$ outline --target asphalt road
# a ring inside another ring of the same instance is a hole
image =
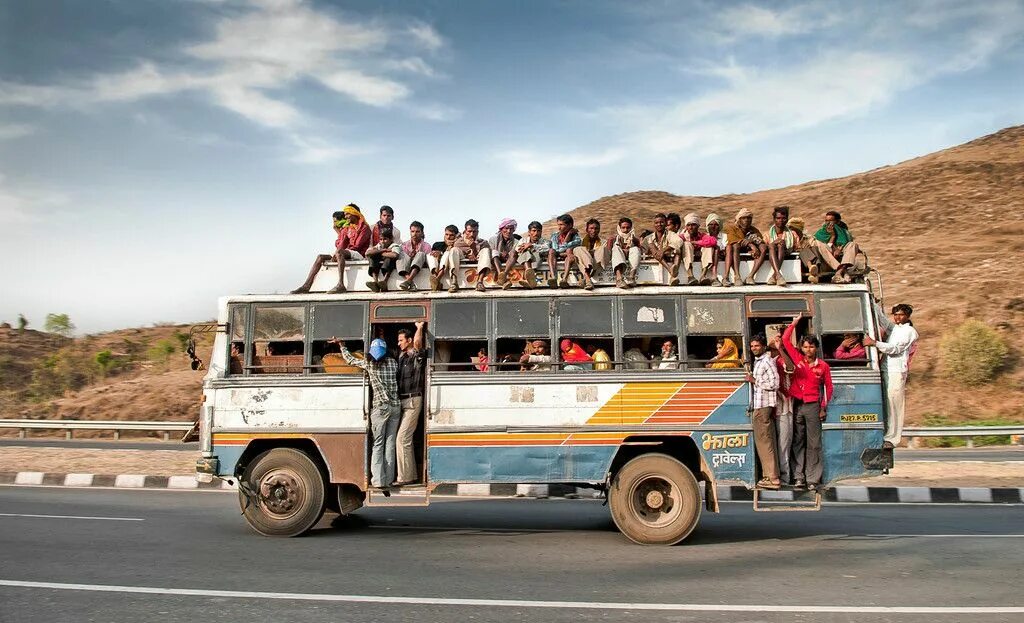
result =
[[[727,504],[720,515],[707,514],[687,544],[675,547],[643,547],[629,543],[615,531],[606,509],[599,502],[576,500],[440,500],[428,508],[368,508],[345,520],[328,517],[305,539],[268,539],[247,530],[231,493],[204,492],[89,490],[0,487],[0,621],[321,621],[475,621],[499,623],[529,621],[927,621],[933,623],[969,620],[1018,622],[1024,618],[1024,506],[836,505],[817,513],[755,513],[745,504]]]
[[[0,446],[48,447],[102,449],[173,450],[199,450],[199,442],[183,443],[175,441],[163,442],[156,440],[147,441],[135,440],[87,439],[36,438],[21,439],[9,437],[0,439]],[[1024,461],[1024,446],[995,446],[997,447],[933,449],[915,449],[901,448],[896,450],[896,461],[919,460],[960,461]]]

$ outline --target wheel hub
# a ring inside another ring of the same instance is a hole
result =
[[[278,515],[286,515],[294,511],[301,500],[301,486],[297,478],[290,474],[282,472],[272,472],[267,474],[261,482],[260,493],[263,504],[269,512]]]
[[[660,509],[664,503],[664,496],[661,491],[655,490],[651,490],[646,493],[645,500],[647,506],[652,509]]]

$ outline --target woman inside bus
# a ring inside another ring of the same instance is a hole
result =
[[[560,343],[561,360],[565,363],[562,370],[589,370],[593,369],[593,358],[586,351],[583,347],[567,338],[563,338]]]
[[[740,363],[739,350],[735,342],[730,338],[721,337],[717,341],[716,355],[706,364],[706,368],[719,369],[740,368]]]

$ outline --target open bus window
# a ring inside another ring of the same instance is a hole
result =
[[[331,338],[335,338],[344,343],[349,351],[358,358],[362,358],[365,346],[364,337],[366,322],[366,304],[358,301],[348,303],[317,303],[312,305],[310,311],[310,361],[312,374],[361,374],[361,369],[347,364],[340,354],[340,345],[330,342]]]
[[[480,339],[462,340],[443,340],[435,339],[434,346],[434,369],[438,371],[459,372],[473,372],[477,373],[481,371],[477,366],[481,364],[479,360],[481,351],[487,354],[487,340]]]
[[[251,369],[253,374],[302,374],[304,365],[305,311],[304,306],[253,306],[253,330],[251,342]]]
[[[677,370],[681,367],[680,362],[678,345],[676,335],[660,335],[662,336],[624,337],[622,343],[625,360],[628,362],[624,368],[631,369]]]
[[[489,370],[496,373],[507,372],[518,372],[521,367],[520,358],[530,350],[529,344],[535,340],[548,341],[548,335],[545,328],[544,334],[530,335],[522,337],[501,337],[496,340],[496,349],[494,356],[490,358]]]
[[[742,336],[738,334],[733,335],[711,336],[687,336],[687,368],[694,369],[742,369],[744,353]]]
[[[558,325],[561,337],[550,346],[559,351],[556,356],[559,360],[563,360],[560,351],[561,339],[568,339],[582,348],[585,352],[588,345],[592,346],[594,351],[601,350],[608,355],[614,354],[614,315],[614,300],[610,298],[587,298],[558,300]],[[570,362],[566,362],[555,368],[576,371],[583,369],[595,369],[592,365],[588,367]],[[607,368],[603,364],[602,371]]]
[[[865,367],[868,362],[866,351],[862,342],[864,334],[851,332],[842,334],[828,334],[822,335],[821,344],[822,351],[819,356],[833,367]]]
[[[558,369],[569,371],[606,371],[611,370],[614,350],[614,342],[613,338],[587,337],[580,337],[564,335],[554,342],[559,351],[558,359],[562,362]]]
[[[362,370],[358,367],[349,365],[343,358],[340,352],[340,344],[330,342],[322,340],[316,340],[311,343],[311,372],[317,374],[361,374]],[[359,359],[364,359],[364,343],[362,339],[356,340],[344,340],[344,344],[353,356]]]
[[[235,305],[230,308],[229,317],[230,341],[228,359],[228,374],[243,374],[245,364],[245,337],[248,306],[242,305]]]

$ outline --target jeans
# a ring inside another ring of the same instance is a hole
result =
[[[371,463],[370,467],[371,475],[371,486],[378,487],[388,486],[395,480],[396,470],[396,436],[400,421],[400,407],[398,403],[374,404],[370,414],[372,441]]]
[[[776,421],[777,427],[777,452],[779,464],[780,479],[786,484],[792,483],[791,468],[791,452],[793,439],[794,417],[792,412],[787,413],[781,400],[776,410],[779,414]]]
[[[403,482],[413,482],[419,479],[415,454],[414,440],[422,408],[422,395],[403,399],[401,403],[401,411],[400,426],[397,433],[397,454],[398,476],[397,480]]]

